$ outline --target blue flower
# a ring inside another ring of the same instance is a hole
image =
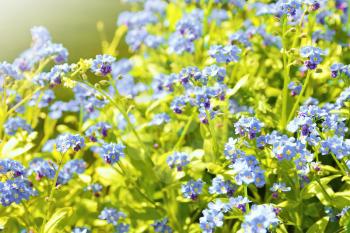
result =
[[[168,123],[170,120],[170,118],[168,114],[164,113],[159,113],[161,114],[155,114],[153,118],[149,123],[150,126],[159,126],[163,124]]]
[[[95,59],[92,61],[90,70],[97,75],[101,76],[105,76],[110,73],[112,72],[112,64],[115,60],[115,58],[113,56],[104,54],[106,55],[97,55]]]
[[[82,137],[78,134],[74,135],[68,134],[63,134],[58,137],[56,141],[56,149],[61,153],[66,153],[69,149],[73,149],[74,151],[78,151],[82,149],[85,145],[84,138]]]
[[[345,216],[343,215],[347,214],[350,209],[350,206],[345,206],[337,216],[340,217]]]
[[[96,142],[99,137],[104,138],[108,136],[108,130],[111,129],[111,125],[107,123],[103,122],[100,122],[96,124],[89,127],[85,134],[91,141]]]
[[[332,137],[330,137],[325,140],[321,142],[321,151],[322,155],[325,155],[329,153],[332,153],[340,160],[344,157],[350,154],[350,141],[349,139],[345,139],[344,141],[344,138],[340,136],[335,135]]]
[[[127,74],[128,73],[132,70],[133,66],[132,62],[128,59],[121,59],[113,63],[112,64],[112,77],[115,79],[119,78],[118,77],[118,76]]]
[[[246,156],[240,158],[236,160],[233,164],[229,165],[230,168],[232,168],[235,175],[235,180],[238,185],[242,185],[243,183],[247,185],[253,183],[258,187],[263,187],[265,183],[264,172],[260,167],[259,168],[258,162],[254,156]]]
[[[237,139],[229,138],[229,140],[225,145],[224,152],[226,159],[230,160],[233,164],[238,158],[240,158],[243,156],[245,156],[245,152],[240,150],[237,145],[238,141]]]
[[[181,53],[187,52],[194,53],[194,41],[199,38],[202,34],[202,27],[203,11],[198,9],[194,9],[191,13],[184,15],[182,19],[176,24],[176,31],[170,36],[169,41],[169,52],[172,53],[183,54]]]
[[[322,58],[323,55],[325,55],[325,52],[319,48],[311,46],[305,46],[300,49],[300,56],[304,58],[309,58],[304,63],[307,68],[311,70],[316,69],[317,65],[321,63],[323,59]]]
[[[294,0],[280,0],[278,2],[280,9],[280,13],[283,14],[289,15],[291,16],[295,16],[298,10],[300,9],[301,5],[298,1]]]
[[[60,171],[58,177],[57,184],[55,185],[65,184],[67,183],[73,178],[74,174],[80,174],[84,173],[87,165],[86,164],[84,160],[80,159],[73,159],[66,163]]]
[[[124,152],[125,146],[121,143],[104,143],[101,148],[100,150],[100,154],[103,159],[104,159],[106,163],[111,164],[113,164],[119,162],[120,158],[125,156]]]
[[[163,233],[171,233],[173,232],[172,228],[168,225],[168,218],[164,218],[160,220],[156,220],[152,225],[154,227],[154,231],[156,232]]]
[[[1,64],[0,62],[0,80],[6,78],[6,77],[10,77],[16,80],[19,80],[23,78],[22,74],[20,72],[15,65],[6,62],[2,62]]]
[[[35,158],[30,162],[29,167],[29,174],[33,173],[36,174],[36,179],[39,180],[43,178],[44,177],[46,177],[50,179],[53,179],[56,173],[57,167],[57,165],[50,161],[47,161],[41,158]]]
[[[209,51],[209,55],[214,58],[215,58],[218,63],[223,63],[238,62],[240,53],[241,53],[241,49],[235,45],[228,45],[224,46],[220,45],[215,45],[211,47]]]
[[[126,217],[126,216],[123,212],[119,211],[118,210],[113,208],[109,208],[105,207],[101,212],[99,216],[99,219],[105,220],[110,224],[117,226],[120,220]]]
[[[7,175],[11,175],[15,177],[21,176],[25,174],[25,169],[23,165],[19,162],[11,159],[4,159],[0,160],[0,174]],[[10,173],[12,174],[7,174]]]
[[[294,96],[299,95],[302,89],[302,85],[299,84],[299,85],[292,81],[292,83],[291,81],[288,85],[288,88],[291,92],[291,96]]]
[[[242,228],[244,229],[244,232],[256,232],[263,233],[268,232],[268,229],[272,226],[276,226],[279,222],[279,220],[276,214],[275,210],[271,204],[265,204],[261,205],[253,205],[249,213],[245,215],[244,220],[242,224]]]
[[[212,186],[209,187],[209,193],[212,194],[227,194],[228,196],[232,196],[236,190],[236,186],[230,181],[229,180],[225,181],[222,176],[216,176],[212,181]]]
[[[188,154],[183,152],[174,152],[174,153],[167,157],[167,164],[168,164],[170,168],[177,168],[178,171],[181,171],[185,165],[189,164]]]
[[[217,24],[215,25],[220,25],[222,22],[223,21],[227,20],[229,18],[226,10],[220,9],[212,9],[211,13],[208,18],[208,22],[214,22]]]
[[[129,29],[141,28],[147,25],[156,23],[158,20],[155,14],[154,14],[150,11],[144,11],[132,12],[126,11],[124,12],[123,12],[119,15],[117,25],[121,26],[122,25],[126,25]]]
[[[33,186],[31,182],[24,178],[18,177],[4,182],[0,182],[0,203],[4,206],[8,206],[12,204],[13,203],[19,204],[20,203],[24,200],[29,200],[30,197],[33,196],[37,195],[37,193],[32,186]]]
[[[103,187],[101,184],[97,183],[94,183],[88,186],[83,190],[87,191],[91,191],[97,198],[99,196],[101,191],[102,191]]]
[[[259,121],[259,120],[253,117],[241,117],[234,125],[235,129],[235,133],[242,136],[248,136],[249,139],[252,139],[256,137],[258,133],[260,133],[263,123]]]
[[[119,223],[118,226],[117,224],[115,228],[116,232],[117,233],[125,233],[129,232],[130,226],[129,224]]]
[[[184,111],[184,109],[186,106],[187,101],[186,97],[182,96],[178,97],[176,97],[172,102],[170,107],[175,113],[180,114]]]
[[[196,200],[198,197],[202,192],[202,190],[204,182],[200,179],[196,180],[191,180],[187,182],[188,183],[182,185],[182,192],[184,197],[187,198],[194,200]]]
[[[129,30],[125,38],[127,44],[128,44],[132,51],[135,51],[139,49],[149,35],[145,28],[139,28],[135,29]]]
[[[4,125],[5,131],[6,134],[11,135],[11,136],[16,134],[20,129],[25,131],[29,133],[33,130],[29,124],[27,124],[25,120],[19,117],[12,117],[8,119]]]
[[[204,68],[203,71],[203,76],[207,78],[207,80],[210,76],[210,78],[214,78],[217,82],[221,83],[223,82],[226,75],[226,69],[224,67],[220,67],[215,64]]]
[[[39,92],[37,92],[33,97],[28,103],[29,106],[33,106],[37,105],[39,108],[43,108],[48,106],[55,98],[55,95],[53,91],[51,90],[47,90],[41,93]]]
[[[236,41],[241,43],[246,47],[251,47],[250,36],[248,33],[243,31],[244,30],[240,30],[238,31],[233,34],[231,34],[229,38],[231,43]]]
[[[285,183],[274,183],[272,187],[269,189],[273,192],[277,192],[279,191],[284,192],[288,192],[292,189],[289,187],[287,187]]]
[[[333,78],[341,76],[343,74],[349,78],[350,78],[350,65],[344,65],[340,63],[336,63],[334,64],[330,67],[331,73],[331,75]]]
[[[89,228],[85,227],[75,227],[73,228],[71,233],[91,233],[91,230]]]

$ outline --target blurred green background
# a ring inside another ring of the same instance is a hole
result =
[[[101,39],[96,27],[96,23],[100,21],[104,22],[105,28],[105,33],[109,41],[111,40],[115,30],[117,17],[120,12],[127,9],[128,5],[118,0],[0,0],[0,62],[5,60],[11,62],[24,50],[30,46],[31,39],[30,28],[37,25],[41,25],[47,27],[52,34],[53,42],[58,43],[62,43],[70,52],[69,61],[74,62],[81,58],[87,58],[92,57],[101,52]]]

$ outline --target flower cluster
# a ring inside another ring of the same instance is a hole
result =
[[[118,210],[113,208],[109,208],[105,207],[101,212],[99,216],[99,219],[106,220],[108,223],[113,225],[118,233],[125,233],[129,231],[129,225],[121,222],[121,220],[122,220],[126,218],[126,216],[123,212],[119,211]]]
[[[60,135],[56,140],[56,149],[61,153],[66,153],[69,149],[73,149],[74,151],[78,151],[82,149],[85,145],[85,141],[83,137],[82,137],[78,134],[74,135],[68,134],[62,134],[64,135]]]
[[[103,158],[105,162],[112,165],[119,162],[120,158],[125,156],[124,154],[124,150],[125,146],[121,143],[103,143],[101,148],[100,153],[101,157]]]
[[[28,200],[32,196],[37,195],[37,191],[33,187],[32,183],[26,178],[25,169],[22,164],[14,160],[9,159],[0,160],[0,176],[6,179],[4,182],[0,181],[0,201],[3,206],[8,206],[14,203],[19,204],[24,200]]]
[[[170,168],[175,168],[178,170],[176,171],[180,171],[188,164],[189,164],[188,154],[187,154],[183,152],[174,152],[173,154],[168,156],[167,160],[167,164],[168,164]]]
[[[189,181],[185,184],[183,184],[181,189],[184,197],[187,198],[194,200],[196,200],[202,192],[204,182],[200,179],[197,180],[191,180]]]

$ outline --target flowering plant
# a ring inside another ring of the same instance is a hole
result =
[[[0,112],[0,227],[7,232],[209,232],[347,232],[350,228],[350,101],[350,42],[349,4],[346,0],[280,0],[276,2],[233,0],[198,0],[194,1],[128,0],[135,10],[119,14],[115,35],[111,42],[103,41],[102,53],[91,59],[84,59],[72,64],[67,63],[68,52],[63,45],[54,43],[48,30],[43,27],[32,27],[32,46],[11,63],[0,62],[1,105]],[[118,53],[123,38],[132,52],[130,58],[121,58]],[[63,93],[67,95],[66,101],[58,97]]]

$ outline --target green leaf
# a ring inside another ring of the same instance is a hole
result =
[[[325,230],[327,226],[329,219],[329,217],[323,217],[323,218],[319,220],[310,227],[306,233],[315,233],[319,232],[320,233],[325,232]]]
[[[232,96],[237,93],[240,88],[244,86],[247,82],[249,77],[249,75],[246,75],[242,77],[236,84],[233,89],[229,90],[227,94],[228,97]]]
[[[65,207],[65,208],[58,209],[52,216],[45,226],[44,228],[44,232],[47,233],[51,233],[58,232],[56,229],[59,223],[66,218],[72,215],[73,211],[73,208],[69,207]]]
[[[7,222],[9,218],[10,217],[1,217],[0,220],[0,231],[4,229]]]

